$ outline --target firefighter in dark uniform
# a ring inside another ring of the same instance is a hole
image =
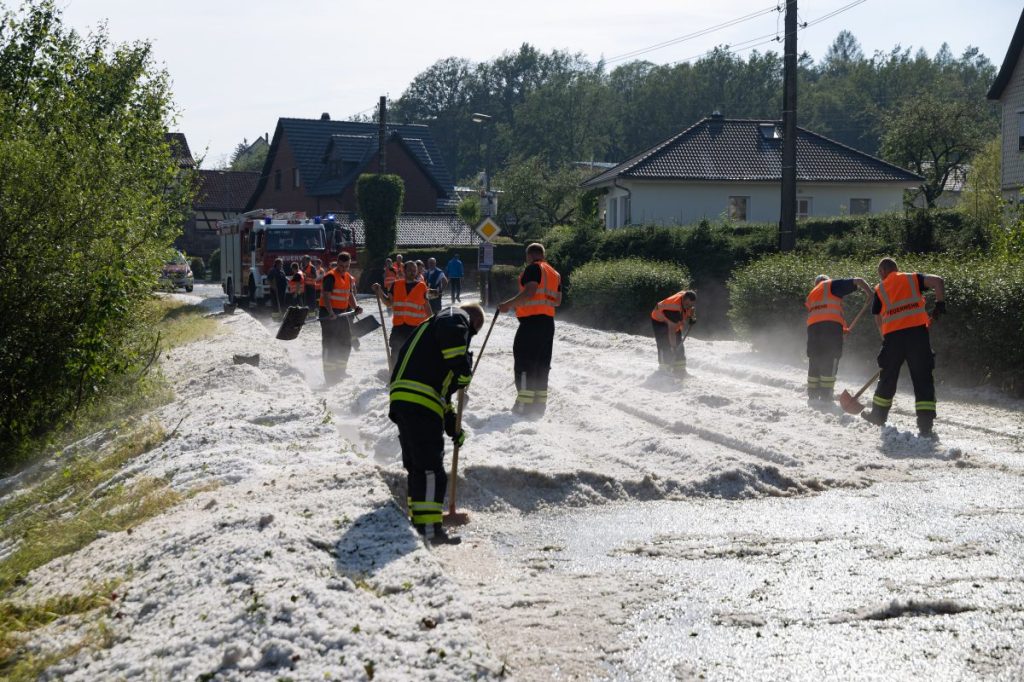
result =
[[[413,527],[431,543],[457,543],[459,539],[447,535],[442,526],[442,513],[447,484],[447,478],[443,461],[445,432],[460,446],[465,438],[464,432],[456,431],[456,420],[451,401],[451,394],[469,385],[472,368],[472,355],[468,350],[471,338],[483,326],[484,314],[478,304],[468,304],[459,308],[448,308],[415,329],[413,334],[398,353],[390,382],[390,419],[397,424],[404,467],[407,471],[409,512]]]
[[[432,315],[426,298],[427,292],[426,284],[416,280],[417,269],[415,263],[410,261],[404,264],[404,278],[394,281],[390,289],[384,290],[376,283],[372,284],[372,289],[381,301],[392,309],[392,326],[389,342],[391,349],[391,359],[394,363],[399,351],[418,326],[425,322]]]
[[[362,313],[362,308],[357,305],[355,296],[356,282],[350,272],[351,256],[343,251],[338,257],[337,264],[323,276],[319,315],[321,319],[322,341],[322,359],[325,382],[329,385],[336,383],[345,375],[352,346],[351,326],[348,317],[338,317],[345,312],[353,309],[357,315]]]
[[[686,361],[683,343],[683,332],[685,328],[696,323],[694,308],[697,297],[694,291],[685,290],[661,300],[651,314],[652,326],[657,348],[660,370],[680,376],[686,376]]]
[[[884,258],[879,262],[878,271],[881,282],[876,288],[872,311],[882,336],[882,347],[877,359],[881,372],[875,392],[871,411],[861,415],[872,424],[884,425],[892,405],[901,366],[907,363],[914,389],[918,430],[921,436],[931,437],[936,411],[936,400],[933,374],[934,354],[930,345],[929,330],[930,322],[945,314],[944,282],[941,277],[929,274],[900,272],[894,259]],[[927,314],[924,294],[929,288],[935,291],[935,304],[931,317]]]
[[[555,326],[554,322],[555,308],[560,305],[562,297],[561,278],[558,272],[544,260],[546,252],[541,244],[533,243],[528,246],[526,252],[527,265],[520,279],[520,293],[498,306],[499,311],[505,313],[515,308],[519,324],[513,347],[515,380],[518,392],[513,411],[520,414],[544,414],[548,398],[548,377],[550,369]]]
[[[807,322],[807,355],[809,359],[807,385],[808,400],[828,402],[834,400],[834,389],[838,365],[843,350],[844,336],[848,331],[842,305],[842,299],[859,288],[871,297],[874,292],[863,278],[831,279],[823,273],[815,278],[814,287],[805,299],[805,307],[808,311]]]

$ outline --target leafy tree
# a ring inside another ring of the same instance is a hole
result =
[[[256,143],[249,145],[245,139],[236,146],[232,153],[229,165],[229,170],[236,171],[261,171],[263,167],[269,152],[269,145],[260,137]]]
[[[580,184],[589,173],[570,164],[553,167],[548,166],[540,156],[513,161],[495,178],[495,185],[500,189],[498,211],[503,229],[508,236],[519,239],[538,236],[550,227],[570,223],[579,209],[582,191]]]
[[[988,134],[981,122],[985,119],[983,106],[976,102],[946,99],[927,90],[902,101],[884,120],[885,130],[882,141],[882,154],[889,160],[910,169],[926,178],[920,189],[928,207],[933,208],[951,174],[962,172],[972,156],[979,150]]]
[[[383,261],[395,247],[397,235],[397,223],[404,197],[404,184],[400,176],[384,174],[363,174],[357,179],[356,194],[359,212],[364,225],[366,248],[370,266],[374,268]]]
[[[102,27],[86,38],[64,27],[54,1],[27,1],[18,12],[6,11],[0,19],[0,290],[0,454],[0,467],[24,453],[27,441],[64,424],[117,376],[135,367],[152,343],[140,320],[166,252],[184,222],[193,192],[194,177],[179,169],[164,136],[173,114],[167,73],[155,67],[149,43],[113,45]]]
[[[456,211],[461,220],[471,227],[474,227],[479,224],[482,218],[481,205],[479,198],[475,196],[471,196],[462,200],[458,205]]]
[[[1004,215],[1004,203],[1001,190],[1001,139],[996,137],[984,145],[979,153],[974,156],[967,172],[965,185],[963,189],[960,202],[957,207],[961,212],[970,217],[975,224],[988,231],[999,229]]]

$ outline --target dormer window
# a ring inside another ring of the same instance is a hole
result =
[[[781,135],[775,123],[760,123],[759,128],[762,140],[776,140],[781,139]]]

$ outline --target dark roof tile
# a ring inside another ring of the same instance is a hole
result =
[[[227,171],[217,170],[199,170],[199,186],[194,204],[194,208],[198,210],[217,210],[240,211],[244,209],[254,192],[260,176],[260,172]]]
[[[1021,53],[1024,48],[1024,10],[1018,20],[1018,21],[1008,49],[998,73],[987,95],[988,100],[997,100],[1001,99],[1003,92],[1010,81],[1013,73],[1019,61]]]
[[[584,187],[593,187],[618,178],[714,181],[780,181],[781,174],[782,138],[776,135],[776,121],[705,118],[683,132],[584,182]],[[923,178],[894,165],[802,128],[798,128],[797,147],[797,180],[803,182],[916,182]]]

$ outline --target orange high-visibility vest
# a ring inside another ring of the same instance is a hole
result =
[[[555,316],[555,302],[558,301],[560,278],[559,273],[545,261],[535,261],[541,268],[541,280],[533,296],[523,305],[519,305],[516,309],[516,318],[539,315]],[[525,286],[520,282],[520,291],[524,290]]]
[[[898,330],[921,326],[928,327],[930,321],[925,308],[925,299],[920,289],[917,274],[893,272],[874,288],[881,302],[880,318],[882,334],[885,335]]]
[[[684,298],[686,291],[682,291],[664,299],[658,303],[656,307],[651,314],[651,319],[658,322],[667,324],[674,325],[674,331],[682,331],[692,312],[692,307],[685,307]],[[665,314],[666,311],[675,311],[681,314],[681,320],[677,323],[670,321]]]
[[[384,268],[384,287],[386,290],[391,288],[393,286],[397,279],[396,273],[394,268]]]
[[[299,295],[302,293],[304,284],[304,278],[302,272],[300,271],[289,275],[288,281],[289,293],[293,295]]]
[[[840,298],[831,293],[831,280],[824,280],[816,285],[806,298],[805,303],[808,313],[807,326],[823,322],[837,322],[846,329],[845,319],[843,315],[842,302]]]
[[[427,320],[430,316],[430,310],[426,298],[427,287],[423,282],[416,282],[410,288],[404,278],[395,282],[392,291],[393,325],[399,325],[418,326]]]
[[[320,298],[320,303],[321,307],[344,311],[349,309],[351,300],[356,286],[354,278],[350,273],[332,269],[325,276],[333,276],[333,287],[331,291],[322,291]]]
[[[311,263],[303,269],[303,273],[305,286],[312,287],[316,287],[316,280],[317,276],[316,269]]]
[[[315,289],[317,293],[321,292],[322,288],[322,282],[323,278],[326,274],[324,268],[318,266],[316,273]]]

